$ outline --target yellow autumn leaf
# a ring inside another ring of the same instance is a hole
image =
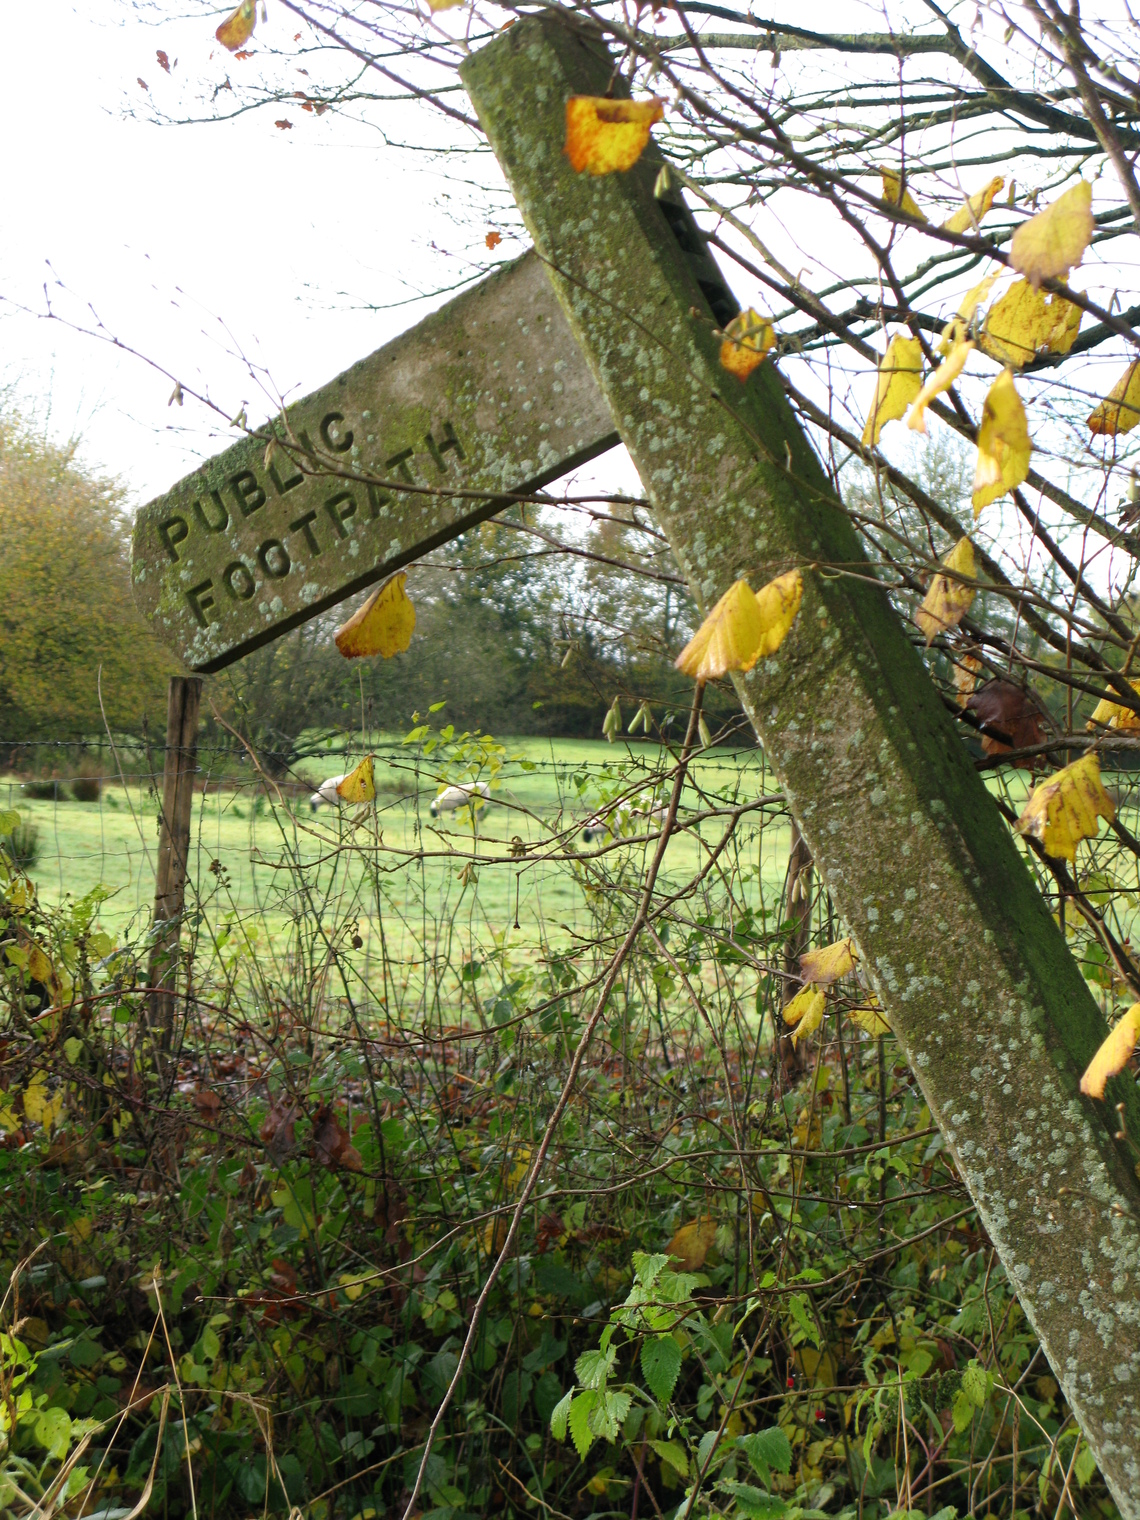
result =
[[[926,381],[915,400],[906,424],[911,429],[922,433],[926,431],[925,412],[927,407],[934,398],[949,388],[961,373],[975,345],[972,341],[957,341],[939,367]]]
[[[978,676],[981,670],[981,662],[975,655],[966,654],[955,657],[952,671],[952,680],[956,694],[956,702],[959,707],[964,707],[976,688]]]
[[[1106,1081],[1123,1069],[1131,1057],[1140,1033],[1140,1003],[1136,1003],[1129,1008],[1099,1047],[1082,1077],[1080,1085],[1082,1093],[1098,1098],[1103,1098]]]
[[[928,648],[937,635],[956,627],[969,609],[976,594],[976,589],[944,574],[935,574],[923,602],[915,614],[915,621],[924,635]],[[972,542],[967,538],[962,538],[942,562],[949,570],[973,580],[976,576],[975,557]]]
[[[360,1298],[363,1292],[364,1282],[363,1276],[358,1274],[341,1273],[336,1282],[348,1299],[353,1302]]]
[[[853,940],[848,937],[827,946],[808,951],[799,957],[800,972],[803,981],[821,985],[830,985],[855,969],[858,959]]]
[[[719,356],[721,366],[743,382],[762,361],[768,352],[775,346],[776,336],[771,320],[750,309],[739,314],[727,325]]]
[[[40,1124],[46,1131],[54,1128],[62,1115],[65,1101],[65,1094],[62,1088],[53,1093],[49,1093],[44,1075],[40,1072],[33,1079],[22,1095],[25,1116],[31,1123]]]
[[[387,659],[408,648],[415,625],[416,617],[414,605],[405,593],[406,572],[401,571],[388,578],[336,632],[335,640],[338,650],[347,659],[378,654]]]
[[[1014,385],[1012,370],[1007,367],[995,380],[986,396],[979,433],[972,499],[975,519],[987,505],[1021,484],[1026,479],[1032,448],[1025,411]]]
[[[805,987],[791,999],[783,1010],[783,1019],[788,1026],[796,1026],[805,1016],[814,1016],[817,1000],[822,1004],[825,1000],[825,994],[816,987],[810,985]],[[814,1022],[818,1025],[819,1019],[822,1015],[822,1010]]]
[[[1015,281],[987,313],[978,341],[984,353],[1001,363],[1019,368],[1029,363],[1041,352],[1064,354],[1069,352],[1077,334],[1083,314],[1079,307],[1057,295],[1036,289],[1027,279]]]
[[[892,339],[878,368],[874,398],[861,439],[865,448],[876,445],[887,422],[901,419],[918,395],[921,387],[922,349],[919,339],[896,334]]]
[[[651,125],[663,119],[664,102],[656,97],[636,101],[577,96],[567,99],[565,152],[574,170],[598,175],[627,170],[637,162],[649,140]]]
[[[972,287],[962,299],[956,315],[944,328],[936,351],[943,357],[950,353],[955,344],[965,340],[978,308],[987,297],[994,284],[1003,271],[999,268],[993,271]]]
[[[800,570],[793,570],[769,582],[755,594],[763,630],[756,658],[766,658],[778,649],[787,635],[800,609],[803,593],[803,579]]]
[[[798,570],[777,578],[754,595],[745,580],[735,582],[718,602],[676,660],[675,667],[698,681],[713,679],[735,670],[748,671],[762,655],[772,654],[782,642],[795,618],[802,600],[802,577]]]
[[[465,3],[465,0],[428,0],[429,9],[433,14],[453,8]]]
[[[1093,435],[1115,436],[1130,432],[1140,421],[1140,359],[1130,364],[1111,391],[1088,418],[1087,423]]]
[[[1094,750],[1037,786],[1028,800],[1016,826],[1018,832],[1038,839],[1048,854],[1074,863],[1077,842],[1087,837],[1095,837],[1099,828],[1098,818],[1103,817],[1110,822],[1115,818],[1115,807],[1102,783],[1098,757]]]
[[[926,217],[910,193],[909,189],[903,189],[901,175],[892,169],[880,167],[879,171],[882,182],[882,198],[887,204],[898,207],[904,212],[920,222],[927,222]]]
[[[368,755],[336,786],[337,795],[343,800],[350,803],[362,803],[375,799],[374,769],[373,756]]]
[[[1004,177],[995,177],[980,191],[968,198],[958,210],[942,224],[943,230],[956,234],[974,231],[978,229],[983,218],[989,210],[997,193],[1005,186]]]
[[[1086,725],[1087,730],[1092,730],[1099,726],[1104,726],[1111,729],[1130,730],[1140,729],[1140,714],[1109,697],[1105,697],[1099,701]],[[1131,681],[1132,688],[1140,697],[1140,681]]]
[[[1009,262],[1013,270],[1025,275],[1035,287],[1045,279],[1062,278],[1080,262],[1093,234],[1094,222],[1091,211],[1092,185],[1082,179],[1051,204],[1017,229],[1011,240]]]
[[[218,41],[231,52],[242,48],[252,35],[256,24],[256,0],[241,0],[241,2],[229,17],[220,24],[215,34]]]
[[[690,1272],[699,1270],[713,1245],[716,1233],[716,1221],[710,1216],[703,1216],[679,1226],[666,1248],[666,1254],[680,1262],[680,1270]]]
[[[808,987],[794,998],[787,1006],[784,1011],[785,1022],[794,1026],[791,1038],[795,1043],[815,1032],[821,1023],[826,1009],[826,995],[823,990],[815,987]]]
[[[891,1025],[879,1006],[877,998],[872,995],[864,1005],[848,1010],[850,1018],[869,1034],[875,1037],[891,1033]]]

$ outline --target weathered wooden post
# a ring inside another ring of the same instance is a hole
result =
[[[168,1048],[172,1037],[186,881],[191,842],[191,818],[197,755],[197,740],[202,678],[174,676],[169,681],[168,712],[152,943],[149,966],[151,1035],[163,1049]]]
[[[462,76],[574,331],[699,605],[706,609],[739,576],[757,585],[795,565],[805,570],[805,595],[798,621],[780,650],[737,683],[742,702],[784,784],[823,881],[855,937],[864,963],[993,1241],[1124,1517],[1140,1518],[1140,1196],[1130,1157],[1114,1143],[1102,1110],[1078,1093],[1079,1074],[1106,1031],[1103,1018],[861,546],[768,362],[743,386],[719,367],[716,331],[734,307],[681,200],[652,193],[663,158],[650,150],[633,170],[600,178],[575,175],[562,152],[567,98],[605,95],[621,75],[600,41],[562,12],[519,22],[461,65]],[[1133,1083],[1116,1084],[1131,1134],[1140,1141],[1140,1112]],[[857,576],[816,574],[819,564],[857,569]]]

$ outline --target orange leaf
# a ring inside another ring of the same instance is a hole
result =
[[[494,250],[502,241],[502,235],[497,231],[492,230],[485,235],[485,244],[488,250]]]
[[[242,0],[234,11],[216,30],[216,39],[232,53],[242,47],[252,35],[256,24],[256,0]]]
[[[574,170],[598,175],[627,170],[637,162],[648,142],[652,124],[663,119],[665,102],[655,96],[639,101],[573,96],[566,103],[566,138],[564,150]]]
[[[725,329],[725,338],[721,345],[719,358],[721,366],[743,382],[762,362],[767,353],[775,346],[776,338],[772,322],[751,308],[732,319]]]

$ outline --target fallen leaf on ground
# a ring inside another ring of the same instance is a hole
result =
[[[957,626],[968,611],[975,597],[976,589],[939,572],[934,576],[924,599],[915,616],[915,621],[923,633],[928,647],[937,635],[948,631]],[[971,579],[976,578],[975,556],[972,542],[967,538],[962,538],[942,561],[948,570]]]
[[[227,50],[234,52],[244,45],[252,35],[256,24],[256,0],[241,0],[240,4],[218,27],[215,34],[217,39]]]
[[[803,981],[825,986],[835,982],[855,969],[857,962],[857,953],[852,939],[848,937],[827,946],[817,948],[800,955],[799,960],[801,977]]]
[[[927,222],[926,217],[910,193],[909,188],[904,188],[900,174],[889,168],[879,168],[882,182],[882,199],[888,204],[897,207],[920,222]]]
[[[379,654],[386,659],[404,651],[409,647],[416,620],[415,607],[405,591],[407,572],[400,571],[387,579],[347,621],[336,631],[335,640],[338,650],[347,659]]]
[[[578,96],[567,99],[565,152],[574,170],[598,175],[627,170],[637,162],[649,140],[651,126],[664,118],[664,101],[656,97],[635,101]]]
[[[995,755],[1032,747],[1043,742],[1045,735],[1040,711],[1023,688],[1005,680],[991,680],[970,696],[964,706],[975,713],[983,727],[981,743],[986,754]],[[996,731],[986,734],[985,729]]]
[[[959,341],[953,346],[941,365],[926,381],[915,400],[906,424],[910,429],[924,433],[926,429],[925,414],[926,408],[934,398],[949,388],[961,373],[975,345],[973,341]]]
[[[1040,291],[1026,278],[1013,283],[987,312],[978,340],[982,351],[999,362],[1017,368],[1030,363],[1041,353],[1069,353],[1078,331],[1083,312],[1073,303],[1054,293]]]
[[[1087,730],[1092,730],[1099,726],[1106,726],[1111,729],[1132,730],[1140,728],[1140,713],[1124,705],[1109,695],[1099,701],[1086,725]],[[1130,681],[1132,688],[1140,697],[1140,681]]]
[[[992,179],[983,189],[967,199],[959,209],[942,224],[943,230],[956,234],[969,232],[978,230],[982,220],[991,207],[996,194],[1004,187],[1005,179],[999,176]]]
[[[336,790],[339,797],[348,803],[362,803],[372,801],[376,796],[374,780],[373,756],[368,755],[338,784]]]
[[[1010,244],[1010,267],[1027,277],[1035,287],[1046,279],[1062,278],[1080,262],[1093,234],[1094,222],[1091,210],[1092,185],[1082,179],[1050,205],[1016,230]]]
[[[719,356],[721,366],[743,382],[762,362],[767,353],[775,346],[776,336],[771,320],[750,309],[739,314],[727,325]]]
[[[686,1272],[696,1272],[703,1264],[714,1242],[716,1233],[716,1221],[710,1216],[703,1216],[679,1227],[666,1248],[666,1254],[680,1262],[680,1269]]]
[[[875,392],[861,441],[865,447],[876,446],[886,422],[901,420],[921,389],[922,348],[920,340],[896,334],[891,341],[877,371]]]
[[[1140,359],[1131,363],[1108,395],[1088,417],[1087,423],[1093,435],[1114,436],[1130,432],[1140,421]]]
[[[1115,816],[1115,807],[1102,783],[1098,756],[1093,750],[1035,787],[1017,823],[1017,831],[1037,839],[1049,855],[1074,862],[1077,844],[1083,839],[1097,836],[1100,816],[1111,822]]]
[[[1014,384],[1012,370],[1007,367],[995,380],[986,396],[979,433],[972,499],[975,519],[986,506],[1021,484],[1027,476],[1032,448],[1025,411]]]
[[[1099,1047],[1082,1077],[1080,1085],[1083,1093],[1098,1098],[1103,1098],[1107,1079],[1119,1073],[1127,1064],[1131,1057],[1140,1033],[1140,1003],[1135,1003],[1129,1008]]]

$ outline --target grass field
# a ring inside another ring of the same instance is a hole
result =
[[[502,933],[522,944],[563,949],[590,924],[578,866],[554,840],[559,831],[583,857],[605,846],[583,844],[580,827],[607,796],[660,782],[671,757],[655,745],[562,740],[507,741],[492,804],[481,810],[475,829],[466,811],[432,820],[428,808],[443,779],[464,774],[444,745],[429,754],[385,736],[373,741],[378,791],[374,813],[360,819],[356,808],[310,810],[306,789],[358,760],[360,747],[306,763],[280,800],[254,779],[245,786],[231,777],[213,783],[204,764],[207,791],[194,799],[190,903],[198,903],[212,929],[255,936],[262,953],[283,953],[290,923],[302,905],[338,922],[356,912],[367,957],[381,922],[391,954],[426,953],[443,925],[474,943]],[[111,893],[100,909],[101,926],[122,938],[145,930],[151,914],[159,798],[150,783],[105,781],[98,802],[71,801],[62,779],[55,798],[31,799],[13,778],[0,778],[0,807],[16,808],[39,829],[40,856],[32,874],[45,904],[83,896],[100,885]],[[757,749],[704,753],[694,762],[682,815],[753,800],[775,786]],[[787,825],[772,814],[753,814],[740,831],[736,868],[761,866],[764,893],[780,891],[787,854]],[[690,875],[724,828],[723,819],[707,818],[670,843],[665,878],[678,882]],[[651,825],[634,823],[640,840],[604,855],[608,872],[636,869],[652,850]]]

